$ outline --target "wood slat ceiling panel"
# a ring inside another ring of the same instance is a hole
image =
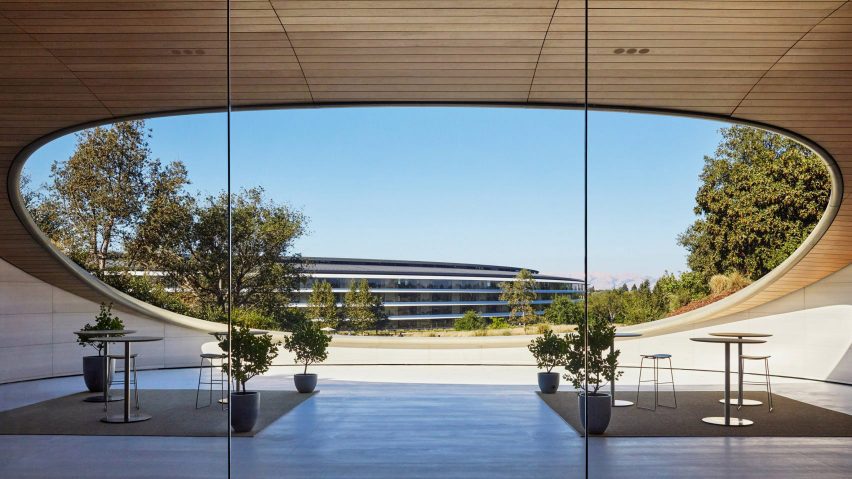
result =
[[[214,2],[158,2],[161,8],[151,5],[142,6],[137,2],[119,2],[115,4],[104,2],[54,2],[35,5],[24,2],[8,2],[2,5],[3,15],[28,34],[60,62],[94,94],[113,116],[143,113],[152,109],[171,110],[220,106],[225,98],[223,92],[226,74],[226,16],[225,1]],[[274,15],[266,18],[238,18],[233,22],[240,24],[245,22],[262,24],[266,21],[275,21]],[[159,83],[174,81],[167,91],[159,90]],[[139,82],[147,77],[157,82]],[[210,89],[211,81],[220,89]]]
[[[542,42],[557,2],[302,2],[272,1],[273,6],[290,38],[315,101],[322,102],[367,100],[371,98],[382,101],[458,101],[462,99],[508,101],[526,101],[532,76],[540,53]]]
[[[270,0],[234,0],[232,18],[232,96],[237,106],[301,103],[406,101],[429,102],[544,102],[581,103],[583,95],[583,2],[579,0]],[[845,178],[852,178],[852,9],[847,1],[592,0],[590,16],[590,99],[595,105],[690,110],[770,123],[805,135],[828,149],[840,166]],[[219,0],[129,1],[0,1],[0,168],[5,172],[22,146],[52,131],[84,122],[130,114],[224,106],[226,90],[225,1]],[[844,203],[833,225],[819,244],[783,278],[736,308],[757,306],[830,274],[852,262],[852,210]],[[91,291],[31,240],[5,200],[0,203],[0,255],[22,269],[77,294],[94,299]]]

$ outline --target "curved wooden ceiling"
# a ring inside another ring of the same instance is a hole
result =
[[[238,106],[345,103],[420,102],[452,103],[575,104],[582,102],[583,62],[583,2],[546,0],[449,0],[233,1],[233,99]],[[852,178],[852,7],[847,1],[722,1],[615,0],[590,2],[590,61],[591,101],[599,106],[671,109],[767,123],[798,133],[821,145],[836,161],[845,179]],[[0,1],[0,189],[0,257],[39,278],[97,302],[100,294],[72,273],[30,236],[12,209],[7,184],[14,158],[30,143],[63,128],[119,117],[180,110],[224,107],[226,87],[226,13],[224,1],[191,0],[169,1]],[[788,273],[731,311],[757,306],[819,280],[849,264],[852,259],[852,207],[844,200],[833,224],[814,248]]]

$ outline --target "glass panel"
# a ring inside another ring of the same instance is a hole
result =
[[[220,327],[207,321],[209,298],[201,290],[201,275],[227,266],[227,251],[204,251],[207,261],[199,262],[203,241],[199,239],[204,194],[224,188],[226,175],[225,113],[179,116],[175,114],[224,107],[226,98],[226,2],[155,2],[130,8],[123,2],[22,3],[2,6],[0,25],[4,39],[14,37],[21,65],[9,67],[7,55],[2,61],[3,83],[23,65],[57,65],[59,69],[35,67],[35,76],[16,85],[28,89],[25,112],[38,103],[40,121],[26,122],[25,130],[38,132],[42,121],[50,125],[38,134],[79,125],[78,131],[52,139],[26,159],[23,155],[23,222],[33,221],[33,240],[21,230],[19,241],[27,250],[28,260],[16,266],[0,260],[0,325],[2,368],[0,375],[0,426],[18,425],[14,433],[3,445],[2,477],[87,477],[95,471],[124,471],[147,477],[177,476],[170,464],[188,465],[210,477],[228,476],[227,412],[217,401],[221,396],[221,358],[202,361],[202,354],[217,351],[216,341],[208,332]],[[212,215],[204,233],[220,241],[228,236],[224,217]],[[22,19],[18,27],[7,21],[7,15]]]

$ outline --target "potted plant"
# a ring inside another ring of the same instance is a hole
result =
[[[304,372],[294,375],[294,382],[297,390],[301,393],[310,393],[315,389],[317,382],[317,374],[307,374],[308,365],[324,361],[327,357],[327,349],[332,338],[319,328],[319,325],[306,321],[295,327],[293,333],[284,339],[284,347],[289,351],[295,354],[295,363],[304,365]]]
[[[103,392],[106,386],[104,383],[104,370],[109,362],[109,369],[108,373],[110,378],[114,372],[114,364],[104,356],[104,343],[89,341],[94,336],[85,334],[78,334],[77,341],[82,347],[90,346],[96,350],[98,355],[83,356],[83,375],[86,386],[92,392]],[[101,302],[99,314],[95,318],[95,324],[86,323],[80,331],[113,330],[124,330],[124,325],[122,320],[111,313],[112,304],[107,305]]]
[[[230,379],[234,382],[235,388],[229,398],[231,410],[231,426],[235,432],[247,432],[253,428],[259,415],[260,399],[260,393],[256,391],[246,391],[246,382],[257,375],[267,372],[278,354],[277,345],[270,334],[255,335],[248,326],[242,325],[232,327],[230,338]],[[226,352],[229,346],[229,338],[225,337],[218,345]],[[228,367],[227,361],[223,366],[227,373]]]
[[[528,348],[533,355],[539,369],[543,369],[546,371],[538,373],[538,384],[542,393],[551,394],[555,393],[558,389],[559,385],[559,373],[551,372],[554,368],[564,363],[567,350],[567,344],[566,340],[547,329],[542,336],[537,337],[530,342]]]
[[[578,397],[581,423],[589,434],[602,434],[608,426],[611,416],[611,395],[599,391],[607,382],[615,380],[622,374],[617,372],[617,361],[620,351],[616,350],[609,352],[615,333],[615,327],[603,319],[594,319],[588,322],[588,345],[584,333],[587,318],[581,318],[578,322],[578,330],[566,335],[567,351],[565,357],[566,372],[563,377],[572,383],[575,388],[579,390]],[[587,382],[588,389],[583,389]],[[588,414],[588,424],[585,422]],[[587,359],[583,356],[587,352]]]

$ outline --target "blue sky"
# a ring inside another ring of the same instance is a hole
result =
[[[243,112],[233,114],[232,170],[234,187],[263,186],[272,198],[303,210],[310,219],[310,234],[298,242],[296,250],[305,255],[454,261],[523,266],[549,273],[578,275],[582,270],[582,115],[581,111],[503,108],[340,108]],[[715,149],[723,123],[665,116],[601,112],[590,113],[590,269],[598,285],[685,269],[685,252],[675,239],[694,219],[692,209],[703,158]],[[180,160],[187,164],[195,191],[212,192],[225,188],[225,115],[207,114],[149,120],[152,152],[163,161]],[[35,153],[25,167],[36,185],[48,179],[50,162],[67,158],[74,149],[74,137],[55,140]]]

